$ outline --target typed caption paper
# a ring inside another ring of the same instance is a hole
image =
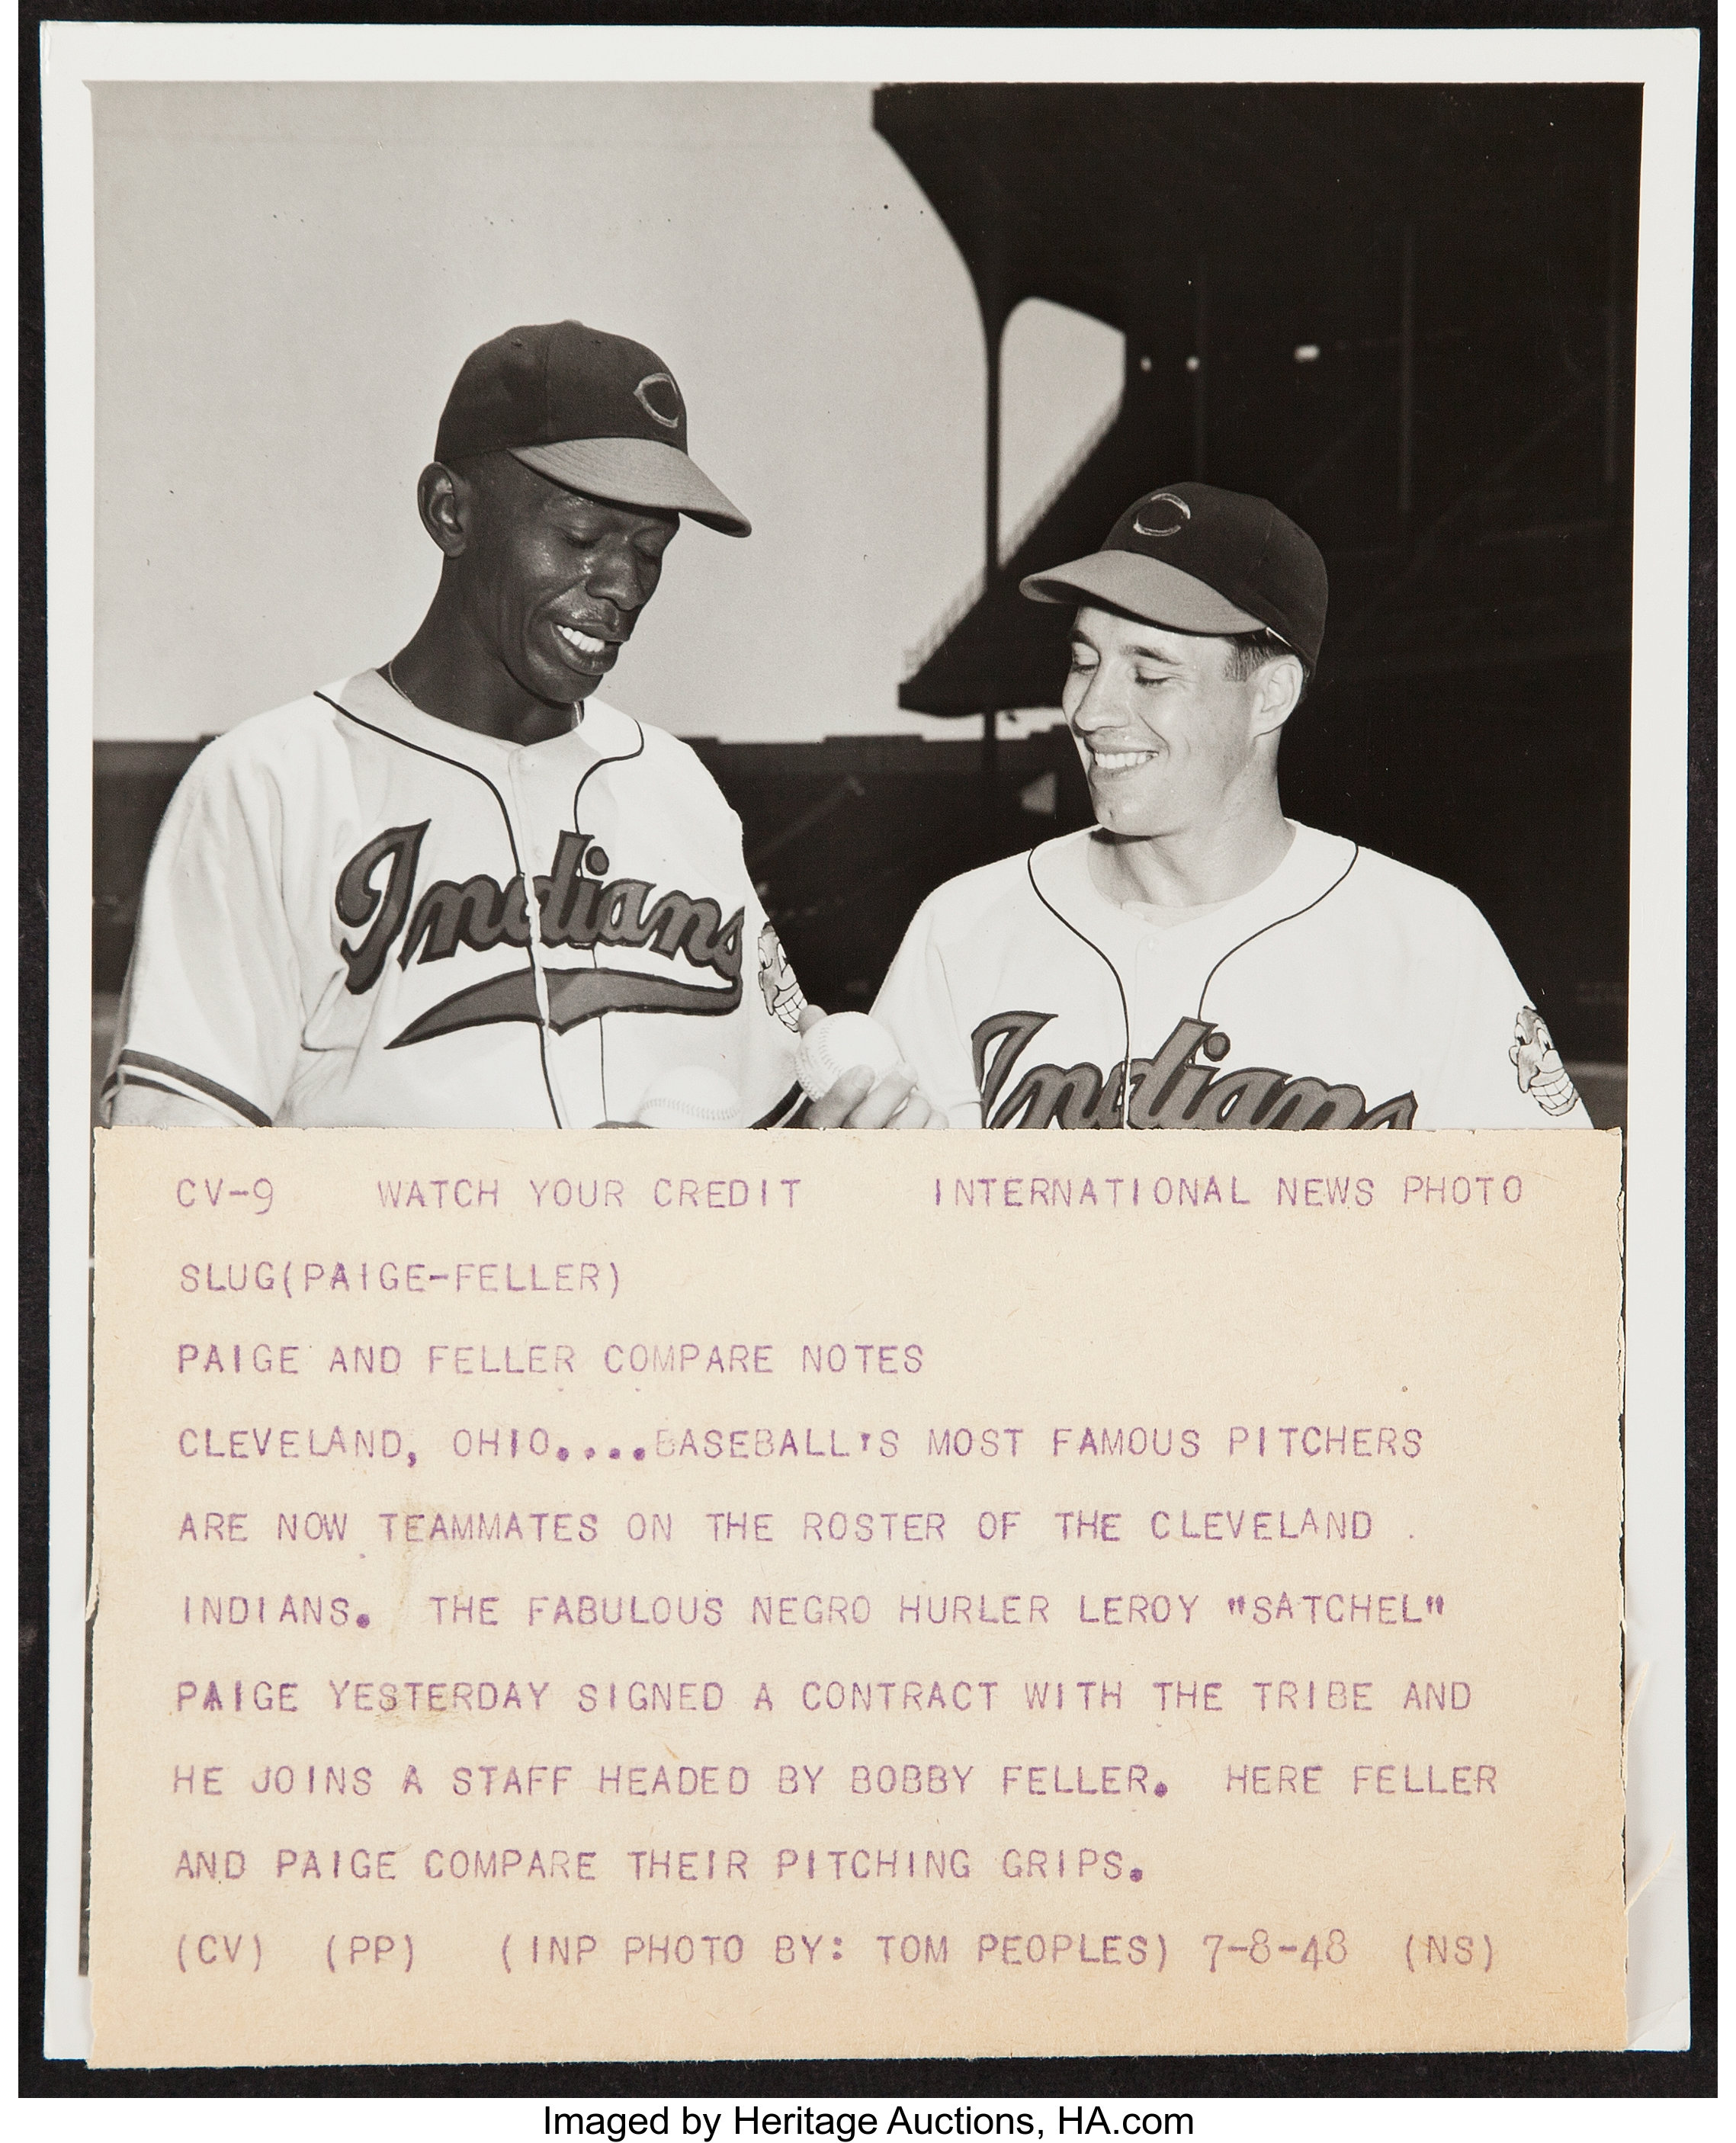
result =
[[[1077,1136],[139,1131],[97,1133],[91,1969],[99,2065],[1613,2047],[1625,2037],[1620,1616],[1620,1142],[1599,1133]]]

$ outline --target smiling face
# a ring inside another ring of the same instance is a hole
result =
[[[504,453],[471,465],[463,475],[464,532],[461,550],[448,552],[448,566],[468,631],[523,692],[551,706],[571,706],[591,693],[612,666],[659,582],[665,551],[679,528],[679,515],[601,501],[555,484]]]
[[[1081,755],[1098,824],[1111,834],[1144,837],[1206,832],[1247,804],[1275,795],[1277,735],[1295,700],[1301,666],[1293,661],[1268,665],[1244,678],[1229,675],[1230,647],[1224,639],[1181,632],[1087,606],[1076,614],[1062,704]]]

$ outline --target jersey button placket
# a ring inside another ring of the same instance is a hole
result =
[[[1161,932],[1147,932],[1138,942],[1128,998],[1130,1034],[1130,1076],[1132,1062],[1140,1057],[1143,1044],[1149,1048],[1146,1007],[1160,997],[1165,943]]]
[[[514,842],[522,878],[529,944],[539,1021],[546,1037],[550,1030],[549,997],[543,955],[541,905],[537,898],[535,882],[540,868],[546,875],[549,865],[536,854],[531,838],[531,817],[525,794],[525,754],[523,747],[512,752],[507,762],[507,787]]]

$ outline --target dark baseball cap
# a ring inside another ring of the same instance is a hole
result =
[[[1147,621],[1187,632],[1227,636],[1267,627],[1295,651],[1311,671],[1318,661],[1327,611],[1328,582],[1324,560],[1312,538],[1267,500],[1195,483],[1180,483],[1145,494],[1124,512],[1096,553],[1021,580],[1020,591],[1031,600],[1056,603],[1101,603]]]
[[[680,512],[729,536],[748,536],[751,524],[688,457],[685,402],[671,373],[654,351],[636,341],[568,320],[510,329],[472,353],[461,369],[443,413],[435,448],[436,460],[448,462],[503,451],[566,487],[614,502]]]

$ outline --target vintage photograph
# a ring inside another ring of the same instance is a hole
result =
[[[849,1125],[1016,1128],[1538,1126],[1625,1122],[1634,349],[1641,92],[1627,85],[318,85],[107,82],[93,90],[97,258],[93,1116],[112,1124],[346,1126]]]
[[[1354,1950],[1398,2019],[1209,2007],[1263,1945],[1349,1957],[1343,1913],[1186,1925],[1206,2053],[1678,2052],[1689,2046],[1682,1190],[1694,43],[1692,35],[753,32],[67,25],[45,42],[53,1419],[44,2048],[72,2067],[156,2061],[153,2017],[193,2021],[162,2059],[231,2058],[150,1909],[182,1896],[126,1798],[132,1745],[238,1747],[300,1731],[205,1659],[250,1658],[266,1597],[225,1572],[314,1566],[274,1689],[492,1686],[519,1624],[445,1621],[428,1539],[572,1549],[522,1659],[593,1676],[561,1760],[729,1728],[759,1909],[816,1889],[769,1781],[833,1763],[840,1824],[940,1831],[902,1782],[981,1730],[973,1912],[1029,1905],[1004,1855],[1125,1862],[1110,1900],[1161,1972],[1168,1860],[1296,1873],[1255,1787],[1187,1802],[1221,1751],[1150,1698],[1250,1660],[1249,1689],[1353,1679],[1274,1605],[1317,1552],[1442,1690],[1439,1799],[1496,1702],[1504,1847],[1572,1826],[1507,1793],[1600,1706],[1583,1758],[1595,1871],[1519,1853],[1538,1896],[1595,1912],[1595,2026],[1569,2019],[1548,1957],[1441,2011],[1397,1934]],[[423,1922],[403,2031],[354,2004],[411,1945],[294,1952],[317,2032],[249,2017],[231,2057],[358,2065],[550,2060],[560,2033],[500,2036],[518,1943],[576,1939],[590,1896],[512,1924],[453,2051],[428,2030],[445,1957]],[[592,2059],[1002,2053],[987,1981],[932,1979],[973,2030],[813,1970],[778,2039],[693,1982]],[[667,1141],[732,1171],[702,1190],[640,1180],[666,1147],[571,1130],[1441,1131],[1364,1149],[1358,1141]],[[1410,1225],[1409,1175],[1467,1133],[1606,1132],[1510,1142],[1553,1197],[1558,1270],[1501,1231],[1545,1225],[1516,1160],[1447,1251]],[[789,1690],[843,1690],[909,1640],[941,1687],[971,1659],[1003,1697],[994,1724],[900,1715],[882,1751]],[[1081,1749],[1155,1785],[1150,1838],[1062,1836],[1058,1801],[1019,1815],[982,1782],[1046,1733],[1055,1787]],[[392,1742],[370,1853],[482,1853]],[[1056,1607],[1121,1725],[1026,1717]],[[1150,2006],[1069,1988],[1044,2052],[1150,2053]],[[1521,1915],[1494,1848],[1395,1829],[1368,1863],[1403,1893],[1418,1868],[1474,1870]],[[982,1207],[942,1157],[1006,1152],[1060,1190]],[[632,1683],[718,1689],[717,1726],[604,1714]],[[811,1183],[863,1173],[845,1220],[797,1213],[799,1171],[733,1156],[812,1152]],[[235,1892],[256,1946],[324,1911],[312,1889]],[[1250,1779],[1299,1720],[1207,1725]],[[174,1532],[181,1621],[125,1623]],[[379,1761],[360,1701],[321,1728],[338,1768]],[[626,1885],[583,1923],[680,1943]],[[423,1195],[476,1146],[486,1210]],[[504,1269],[513,1301],[397,1294]],[[1298,1188],[1314,1153],[1373,1155],[1365,1175]],[[775,1991],[784,1919],[736,1938]],[[644,1623],[654,1581],[706,1609]],[[379,1139],[247,1140],[248,1131],[378,1131]],[[1263,1285],[1272,1314],[1251,1334],[1239,1305]]]

